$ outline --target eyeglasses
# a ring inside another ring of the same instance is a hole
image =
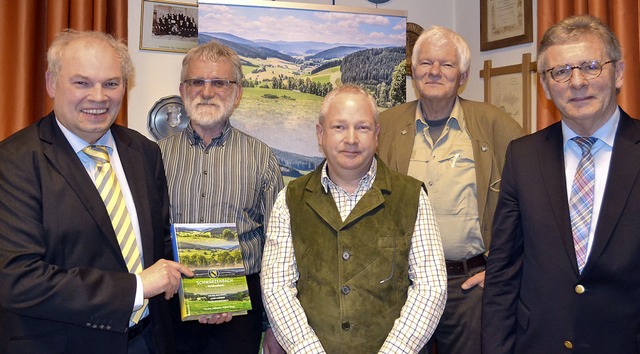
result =
[[[614,62],[611,60],[607,61],[601,64],[595,60],[587,61],[575,66],[567,65],[562,65],[554,67],[545,71],[550,73],[552,78],[557,82],[562,83],[567,82],[571,79],[574,69],[579,69],[584,78],[589,80],[594,79],[600,76],[602,69],[605,65]]]
[[[209,79],[211,80],[203,79],[186,79],[182,81],[192,88],[203,89],[208,82],[214,89],[224,89],[229,87],[233,84],[237,84],[237,81],[228,80],[224,79]]]

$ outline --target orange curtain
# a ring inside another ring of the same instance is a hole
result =
[[[623,85],[618,98],[618,103],[620,107],[633,117],[640,118],[640,65],[640,51],[639,46],[640,42],[639,29],[639,0],[538,0],[538,30],[537,39],[541,39],[545,31],[553,24],[571,15],[590,14],[598,18],[613,29],[621,44],[623,52],[623,60],[625,64]],[[541,86],[537,85],[537,129],[539,130],[559,120],[560,115],[551,101],[547,100]]]
[[[0,22],[0,64],[0,108],[3,112],[0,116],[0,140],[33,123],[52,110],[52,102],[48,97],[45,88],[46,52],[49,45],[57,33],[67,28],[82,30],[91,30],[104,31],[124,40],[127,38],[127,0],[22,0],[6,1],[0,2],[0,12],[3,18]],[[127,105],[124,101],[117,123],[127,125]]]

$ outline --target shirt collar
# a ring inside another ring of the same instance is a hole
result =
[[[357,191],[364,187],[370,189],[376,176],[377,172],[377,159],[373,158],[371,166],[367,173],[359,180]],[[326,160],[321,171],[321,183],[326,193],[330,193],[329,192],[332,187],[343,189],[340,187],[329,178],[327,171],[327,164]]]
[[[610,147],[612,147],[615,139],[615,135],[618,125],[620,118],[620,111],[619,106],[607,121],[597,130],[591,136],[597,138],[604,143]],[[567,143],[573,138],[579,136],[563,121],[561,121],[561,124],[563,136],[563,145],[566,151]]]
[[[115,147],[115,141],[112,134],[110,129],[101,137],[93,144],[90,144],[72,132],[59,122],[59,121],[56,117],[56,122],[61,130],[63,134],[70,144],[76,154],[79,154],[86,147],[90,145],[99,145],[106,146],[109,151],[110,155]]]
[[[199,146],[205,149],[208,149],[213,146],[224,146],[230,134],[231,128],[230,122],[227,120],[223,129],[222,134],[218,137],[214,138],[211,142],[207,143],[202,139],[192,127],[190,122],[185,129],[185,131],[192,146]]]
[[[461,130],[466,131],[465,123],[464,118],[464,112],[461,106],[459,96],[457,96],[449,118],[446,125],[451,125],[452,121],[456,121]],[[424,118],[424,116],[420,102],[418,101],[415,118],[416,122],[416,127],[425,126],[423,127],[429,126],[427,122]]]

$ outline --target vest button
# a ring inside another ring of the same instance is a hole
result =
[[[346,321],[342,323],[342,329],[345,331],[349,331],[350,329],[350,323],[347,321]]]
[[[343,260],[345,260],[346,261],[350,259],[350,253],[348,251],[344,251],[342,255]]]
[[[345,295],[349,294],[351,290],[349,286],[345,285],[344,284],[341,288],[341,292]]]
[[[564,341],[564,344],[565,348],[569,349],[573,349],[573,345],[571,341]]]
[[[584,286],[579,284],[580,285],[576,285],[574,289],[577,294],[583,294],[585,291],[586,290]]]

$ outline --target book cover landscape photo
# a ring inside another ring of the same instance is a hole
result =
[[[244,267],[235,224],[173,224],[172,229],[172,238],[174,245],[174,257],[178,262],[191,269],[196,275],[192,278],[183,277],[179,292],[182,320],[196,320],[202,315],[225,312],[229,312],[235,315],[244,314],[251,309],[251,303],[248,291]]]

